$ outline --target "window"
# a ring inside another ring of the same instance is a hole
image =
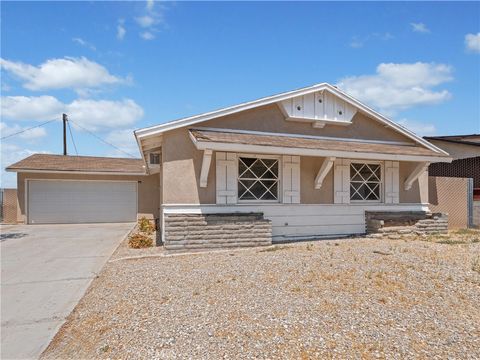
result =
[[[380,164],[358,163],[351,163],[350,168],[350,199],[353,201],[374,201],[379,202],[381,199],[381,168]]]
[[[158,153],[150,153],[150,157],[149,155],[150,160],[150,164],[160,164],[160,154]]]
[[[239,173],[238,180],[238,199],[245,201],[278,201],[278,185],[279,163],[278,159],[269,158],[238,157],[238,169]]]

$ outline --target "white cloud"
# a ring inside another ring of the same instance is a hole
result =
[[[157,27],[159,25],[165,25],[164,16],[165,6],[156,4],[153,0],[147,0],[145,8],[145,14],[134,18],[136,22],[143,30],[139,34],[140,37],[145,40],[153,40],[155,37],[155,33],[159,31]],[[154,7],[155,5],[157,5],[155,10]]]
[[[453,79],[452,73],[453,69],[449,66],[444,64],[426,63],[416,62],[418,63],[404,63],[400,64],[392,63],[383,63],[377,66],[376,74],[372,75],[368,75],[345,77],[339,81],[338,86],[346,92],[372,106],[390,115],[397,111],[420,105],[429,105],[443,102],[451,98],[451,94],[446,90],[435,90],[434,87],[449,81]]]
[[[60,119],[62,113],[67,113],[73,121],[72,125],[76,122],[91,131],[102,129],[120,128],[131,125],[140,119],[143,115],[143,109],[131,99],[126,99],[117,101],[107,100],[78,99],[68,104],[64,104],[54,97],[50,96],[31,97],[17,96],[1,97],[1,106],[2,118],[14,120],[35,120],[39,121],[52,119],[56,118]]]
[[[124,39],[126,32],[126,30],[124,25],[124,21],[125,20],[121,19],[118,21],[117,30],[117,39],[122,40]]]
[[[1,117],[3,118],[15,120],[35,120],[40,121],[49,120],[57,117],[58,119],[64,109],[64,104],[54,97],[45,95],[37,97],[17,96],[11,96],[1,97]]]
[[[349,44],[350,47],[355,48],[362,48],[364,45],[364,41],[355,37],[354,37]]]
[[[2,137],[10,136],[21,131],[24,131],[17,135],[20,139],[29,140],[35,140],[39,138],[43,137],[47,135],[45,128],[39,127],[27,130],[30,127],[22,127],[17,124],[10,126],[4,122],[0,122],[0,132]]]
[[[413,32],[425,33],[429,33],[431,32],[429,28],[423,23],[410,23],[411,28]]]
[[[72,41],[76,43],[93,51],[96,51],[96,47],[94,45],[87,41],[82,39],[83,38],[75,37],[77,38],[72,38]]]
[[[414,121],[409,120],[405,119],[401,119],[403,120],[398,121],[399,124],[405,127],[411,131],[417,134],[417,135],[424,136],[434,135],[436,132],[436,128],[434,124]]]
[[[95,131],[107,128],[120,128],[131,125],[140,119],[143,115],[143,109],[131,99],[125,99],[120,101],[98,100],[78,99],[65,106],[65,110],[72,122],[73,127],[76,122],[91,131]]]
[[[473,52],[480,53],[480,32],[476,34],[469,34],[465,35],[465,45],[467,50]]]
[[[368,42],[377,40],[386,41],[393,39],[394,37],[391,33],[387,32],[383,33],[374,32],[363,37],[356,36],[352,37],[351,42],[350,40],[349,46],[353,48],[361,48]]]
[[[120,148],[125,152],[132,155],[136,156],[140,156],[137,143],[136,144],[135,138],[133,133],[134,129],[132,128],[128,128],[130,129],[114,130],[107,135],[106,141]],[[117,156],[124,157],[126,154],[117,150],[109,154],[109,156]]]
[[[50,59],[38,66],[32,65],[0,59],[1,68],[11,73],[20,79],[24,81],[23,86],[30,90],[40,90],[70,88],[76,89],[89,88],[97,88],[103,85],[124,83],[130,81],[113,75],[103,66],[84,57],[78,58],[66,57],[62,58]]]
[[[146,7],[147,11],[151,12],[152,10],[153,12],[154,2],[153,0],[147,0],[146,5]]]
[[[25,148],[13,143],[9,143],[3,140],[0,147],[1,149],[1,170],[0,187],[7,188],[17,188],[16,173],[8,172],[4,171],[6,167],[18,161],[35,153],[48,153],[47,151],[41,150],[37,150],[37,151]]]
[[[150,27],[155,24],[156,21],[155,18],[149,15],[145,15],[145,16],[135,18],[136,22],[142,27],[146,28]]]
[[[145,40],[153,40],[155,37],[155,35],[148,31],[144,32],[139,35]]]

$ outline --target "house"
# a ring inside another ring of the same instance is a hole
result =
[[[468,135],[436,136],[423,137],[438,147],[449,153],[453,160],[452,162],[441,162],[429,165],[429,175],[434,176],[462,177],[473,179],[473,186],[476,200],[480,200],[480,134],[472,134]]]
[[[468,210],[469,222],[471,225],[480,226],[480,134],[470,134],[468,135],[432,136],[424,138],[438,147],[448,152],[453,159],[453,162],[441,162],[430,164],[428,171],[430,176],[440,177],[463,178],[470,178],[473,182],[470,189],[470,195],[468,201]]]
[[[143,160],[35,155],[7,168],[18,173],[19,201],[24,202],[21,220],[30,223],[48,222],[130,220],[140,214],[160,219],[163,242],[172,248],[191,242],[212,246],[226,239],[248,245],[274,240],[311,238],[325,236],[365,233],[365,215],[367,211],[406,212],[428,211],[428,165],[437,162],[448,162],[452,160],[447,152],[392,121],[330,84],[324,83],[134,131]]]

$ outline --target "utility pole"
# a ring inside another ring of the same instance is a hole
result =
[[[62,119],[63,121],[63,155],[66,156],[67,154],[67,142],[66,131],[66,127],[68,119],[67,114],[63,113]]]

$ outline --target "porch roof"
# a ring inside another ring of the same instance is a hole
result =
[[[447,155],[409,142],[393,142],[377,140],[333,138],[292,134],[274,133],[267,133],[252,131],[206,128],[189,129],[191,139],[198,149],[206,149],[219,151],[260,152],[271,154],[278,154],[356,158],[387,160],[421,161],[436,162],[451,162],[451,158]]]

